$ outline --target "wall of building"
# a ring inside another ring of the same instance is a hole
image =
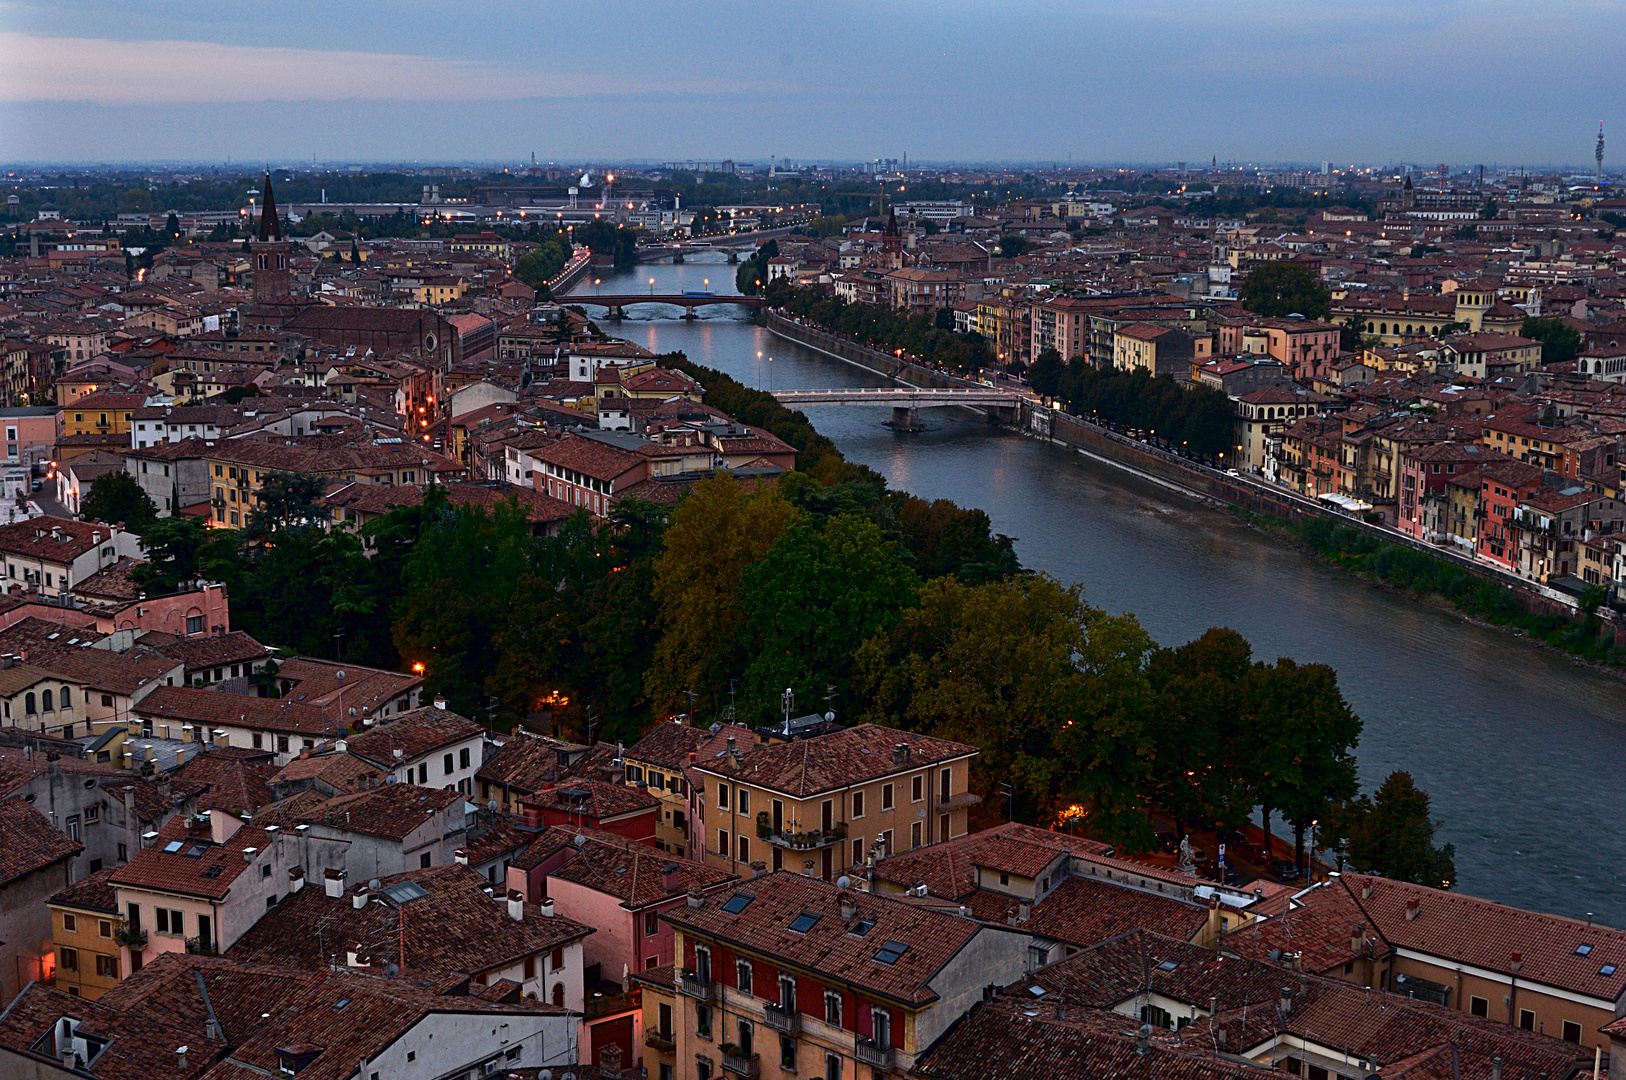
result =
[[[0,891],[0,925],[6,929],[0,944],[0,998],[9,1003],[29,982],[45,979],[54,961],[50,912],[44,903],[49,897],[72,883],[72,860],[64,860],[9,882]]]

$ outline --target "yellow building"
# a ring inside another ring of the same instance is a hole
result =
[[[54,986],[71,995],[96,1000],[115,985],[129,969],[125,948],[120,939],[124,932],[117,910],[115,891],[109,879],[114,870],[109,868],[97,872],[51,897],[47,904],[50,913],[55,959]]]
[[[969,808],[981,800],[969,790],[969,765],[977,750],[972,746],[866,724],[792,741],[755,745],[728,735],[719,753],[697,756],[691,775],[689,857],[745,876],[758,861],[771,870],[785,869],[832,881],[850,868],[863,868],[868,861],[966,834]]]
[[[435,306],[455,301],[462,298],[467,288],[467,282],[461,277],[436,277],[400,286],[400,290],[408,295],[413,302]]]
[[[145,404],[145,395],[103,391],[84,395],[59,410],[61,434],[67,436],[90,434],[113,435],[127,434],[130,430],[132,412]]]

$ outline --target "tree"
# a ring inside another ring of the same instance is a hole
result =
[[[997,247],[1001,256],[1007,258],[1016,258],[1025,252],[1029,247],[1029,242],[1025,237],[1015,234],[1008,234],[1000,237]]]
[[[748,658],[742,633],[745,617],[737,596],[742,573],[768,551],[799,514],[775,485],[754,493],[737,480],[721,476],[699,483],[672,512],[663,551],[654,562],[652,594],[658,606],[660,634],[645,681],[645,689],[658,715],[679,704],[688,707],[687,691],[696,691],[701,705],[710,708],[720,704],[730,677],[739,675]]]
[[[789,686],[803,702],[823,697],[827,685],[836,685],[838,697],[846,694],[855,651],[864,640],[895,622],[902,610],[913,603],[917,579],[899,545],[885,538],[875,523],[854,514],[839,514],[824,521],[822,529],[806,517],[791,523],[761,558],[740,575],[739,602],[745,617],[745,639],[752,657],[743,677],[749,712],[765,720],[775,713],[781,690]]]
[[[572,247],[562,233],[553,233],[516,261],[514,267],[514,277],[535,289],[544,289],[548,281],[557,276],[572,256]]]
[[[955,317],[953,309],[944,307],[937,310],[934,317],[934,325],[937,329],[953,331],[955,323]]]
[[[1454,845],[1435,846],[1435,833],[1441,823],[1431,819],[1429,794],[1416,786],[1408,771],[1393,771],[1370,799],[1364,794],[1343,804],[1331,818],[1329,835],[1345,843],[1350,862],[1361,871],[1379,873],[1396,880],[1447,888],[1455,881]]]
[[[173,515],[155,520],[141,536],[141,545],[147,562],[132,568],[131,577],[143,589],[156,595],[175,592],[181,583],[203,577],[219,580],[227,576],[220,571],[236,562],[231,545],[236,534],[211,529],[205,519],[192,516]]]
[[[181,228],[176,212],[172,211],[167,215],[165,231],[167,236],[174,240],[178,240],[181,234]]]
[[[255,509],[249,513],[243,535],[249,541],[263,540],[275,530],[313,524],[324,519],[328,513],[315,505],[325,492],[326,483],[322,477],[304,473],[268,473],[256,494],[257,500]]]
[[[1499,215],[1499,209],[1495,199],[1488,199],[1479,212],[1480,219],[1485,220],[1493,220]]]
[[[1315,319],[1326,319],[1330,314],[1330,293],[1305,264],[1289,261],[1264,262],[1250,269],[1239,290],[1239,297],[1246,310],[1266,317],[1283,317],[1296,314]]]
[[[1030,369],[1029,376],[1030,383],[1035,392],[1048,396],[1054,396],[1058,393],[1062,376],[1066,369],[1059,352],[1052,348],[1047,348],[1038,355]]]
[[[1366,338],[1367,320],[1362,316],[1357,314],[1349,317],[1340,327],[1340,351],[1353,353],[1361,351],[1364,347]]]
[[[769,282],[768,261],[779,254],[779,248],[776,240],[771,239],[758,248],[752,256],[741,263],[736,275],[736,289],[744,295],[758,295],[764,291],[764,286]]]
[[[120,470],[103,474],[94,479],[89,493],[81,505],[81,514],[85,519],[113,523],[123,523],[126,529],[143,537],[157,519],[157,508],[130,473]]]
[[[1532,318],[1527,317],[1522,323],[1520,336],[1540,340],[1542,344],[1542,364],[1561,363],[1573,360],[1581,350],[1582,342],[1579,332],[1558,317]]]
[[[1244,786],[1238,782],[1233,750],[1241,727],[1242,683],[1250,671],[1251,646],[1240,634],[1228,629],[1210,629],[1201,638],[1175,649],[1159,649],[1147,663],[1147,678],[1156,695],[1149,733],[1151,740],[1150,789],[1153,806],[1174,818],[1176,834],[1183,834],[1188,822],[1229,825],[1245,818],[1251,805]]]

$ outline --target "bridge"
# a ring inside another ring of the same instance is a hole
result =
[[[774,228],[734,234],[721,234],[662,244],[644,246],[638,249],[639,262],[655,262],[670,258],[675,263],[684,263],[685,256],[712,250],[727,252],[729,264],[738,264],[741,252],[753,252],[766,240],[790,234],[796,226],[783,226]]]
[[[715,305],[733,305],[751,308],[762,308],[765,299],[760,296],[688,293],[676,294],[655,294],[602,294],[568,294],[559,301],[565,304],[593,305],[608,308],[608,318],[617,319],[624,317],[626,307],[641,304],[664,304],[688,309],[683,318],[695,318],[694,308]]]
[[[790,407],[801,406],[855,405],[891,407],[893,411],[888,426],[907,431],[919,430],[918,409],[930,407],[959,406],[982,408],[1017,409],[1022,401],[1022,395],[1014,391],[988,387],[950,388],[918,388],[907,385],[879,388],[821,389],[775,391],[771,395],[782,404]]]

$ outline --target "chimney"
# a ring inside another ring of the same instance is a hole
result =
[[[750,865],[753,879],[766,876],[767,872],[767,865],[765,861],[759,860],[755,860]]]
[[[205,1020],[204,1031],[206,1039],[213,1041],[220,1041],[220,1031],[218,1021],[212,1017]]]
[[[599,1055],[599,1072],[603,1080],[619,1080],[622,1076],[622,1050],[619,1044],[612,1042],[601,1049]]]
[[[729,757],[737,759],[738,755],[736,745],[736,736],[729,734],[726,739],[727,747],[727,753]]]
[[[1363,900],[1370,899],[1372,895],[1373,889],[1372,885],[1369,882],[1362,885],[1361,896]]]
[[[663,892],[668,894],[676,892],[681,882],[680,867],[677,863],[670,863],[663,867],[661,873],[661,881]]]
[[[1421,899],[1417,896],[1413,896],[1407,903],[1405,910],[1405,918],[1409,921],[1415,920],[1420,913]]]
[[[212,841],[217,844],[223,844],[229,841],[238,831],[242,826],[241,820],[234,815],[222,810],[215,810],[203,812],[208,816]]]
[[[296,867],[289,870],[289,894],[296,893],[302,889],[305,884],[305,878],[303,868]]]
[[[1216,1035],[1217,1044],[1220,1048],[1224,1048],[1228,1046],[1228,1039],[1229,1035],[1230,1021],[1228,1020],[1219,1025]]]
[[[335,750],[340,753],[346,753],[348,749],[348,741],[342,738],[335,741]]]
[[[907,763],[910,757],[910,749],[908,744],[900,742],[894,745],[893,758],[895,763]]]
[[[369,892],[364,886],[352,895],[351,900],[353,909],[358,911],[364,909],[369,899]]]
[[[1281,1014],[1285,1017],[1291,1013],[1293,998],[1293,990],[1289,987],[1284,987],[1280,989],[1279,1005]]]
[[[242,853],[245,863],[253,863],[258,851],[258,847],[250,846],[244,848]]]
[[[507,908],[510,918],[517,922],[523,921],[523,894],[515,890],[509,890],[507,897]]]
[[[1352,929],[1350,939],[1350,952],[1359,954],[1363,951],[1365,943],[1365,937],[1364,924],[1360,924]]]
[[[467,849],[459,848],[454,851],[454,862],[458,865],[465,866],[469,865],[469,857]]]
[[[1136,1054],[1144,1056],[1149,1052],[1150,1040],[1153,1030],[1151,1023],[1144,1023],[1138,1030],[1136,1037]]]
[[[553,918],[555,914],[555,903],[553,898],[549,897],[543,899],[539,907],[541,916],[547,918]]]
[[[1493,1057],[1492,1066],[1492,1080],[1501,1080],[1503,1061],[1501,1057]]]
[[[176,1048],[178,1070],[183,1074],[187,1071],[187,1057],[189,1046],[183,1045]]]
[[[433,708],[444,711],[448,709],[448,702],[446,698],[442,696],[436,696],[433,700]]]
[[[686,899],[687,906],[691,909],[698,910],[704,908],[704,894],[699,888],[689,890]]]
[[[328,868],[324,872],[326,896],[330,898],[342,898],[344,894],[344,887],[345,871]]]
[[[839,908],[840,918],[845,922],[851,922],[857,914],[855,899],[850,892],[843,891],[839,896]]]
[[[1510,970],[1516,974],[1522,969],[1522,952],[1515,951],[1511,954],[1510,963]]]

